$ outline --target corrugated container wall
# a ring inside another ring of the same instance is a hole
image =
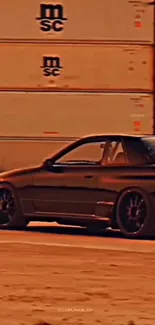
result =
[[[90,93],[54,93],[31,92],[26,93],[18,92],[0,92],[0,107],[4,107],[1,113],[1,119],[3,122],[0,128],[0,136],[8,135],[9,137],[13,136],[24,137],[29,136],[40,137],[50,132],[54,135],[69,138],[80,137],[87,133],[120,132],[120,128],[123,133],[130,133],[132,128],[133,131],[138,131],[138,125],[134,122],[139,119],[145,133],[149,133],[150,129],[152,129],[152,112],[151,108],[153,104],[153,95],[139,94],[141,93],[132,94]],[[51,108],[56,101],[56,110]]]
[[[12,0],[8,1],[0,0],[0,39],[33,40],[55,40],[53,39],[68,41],[98,41],[121,42],[123,43],[130,42],[152,44],[154,40],[153,25],[153,6],[148,5],[149,0],[73,0],[62,0],[58,1],[54,0],[41,0]]]
[[[47,88],[65,90],[77,90],[86,91],[90,90],[97,91],[104,91],[109,90],[114,91],[138,91],[149,92],[153,91],[153,53],[150,46],[130,45],[90,45],[78,44],[74,45],[68,44],[29,44],[0,44],[0,89],[15,89],[19,90],[30,89],[41,89],[43,90]]]
[[[58,1],[18,0],[4,1],[0,2],[0,105],[6,109],[1,116],[11,115],[14,122],[4,123],[5,118],[0,120],[0,134],[16,136],[20,134],[44,136],[45,129],[52,133],[56,128],[57,136],[82,136],[86,133],[115,131],[137,133],[153,133],[154,81],[154,6],[148,4],[148,0],[90,0],[62,0]],[[136,99],[143,98],[141,104],[134,104]],[[21,122],[17,123],[17,115]],[[7,92],[7,98],[2,92]],[[29,93],[35,92],[33,96]],[[84,92],[89,95],[85,97]],[[26,95],[24,91],[29,91]],[[63,94],[68,91],[68,95]]]

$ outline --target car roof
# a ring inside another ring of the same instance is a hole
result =
[[[106,133],[102,134],[90,134],[81,138],[82,139],[95,139],[107,137],[113,138],[111,137],[117,138],[115,137],[120,138],[129,138],[134,139],[135,137],[135,139],[139,138],[139,139],[143,137],[151,137],[154,135],[145,135],[143,134],[139,135],[141,134],[137,135],[128,134],[120,133]]]

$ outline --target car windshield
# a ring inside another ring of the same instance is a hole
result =
[[[143,143],[147,151],[149,157],[152,163],[155,163],[155,137],[143,137],[145,138],[141,138],[141,140]]]

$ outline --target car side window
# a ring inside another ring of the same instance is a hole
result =
[[[104,164],[107,165],[126,165],[128,164],[124,150],[122,143],[122,141],[112,141],[108,143],[110,144],[109,145],[107,149],[107,153],[106,158]]]
[[[60,164],[71,163],[89,163],[97,163],[97,164],[101,162],[102,158],[105,148],[105,142],[94,142],[90,143],[86,143],[79,146],[73,150],[69,152],[62,157],[58,160],[55,162]]]
[[[144,149],[140,140],[138,139],[131,140],[129,139],[130,140],[125,140],[125,144],[127,152],[130,165],[134,165],[136,166],[146,164],[149,160]]]

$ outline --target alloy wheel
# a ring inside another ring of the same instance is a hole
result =
[[[144,226],[146,218],[147,218],[147,205],[145,201],[145,199],[141,193],[136,191],[128,191],[122,198],[119,205],[119,225],[121,229],[124,232],[129,234],[130,235],[139,233]]]
[[[0,225],[6,225],[12,222],[13,217],[15,213],[15,202],[14,197],[11,191],[10,191],[6,189],[2,189],[1,191],[0,189]]]

